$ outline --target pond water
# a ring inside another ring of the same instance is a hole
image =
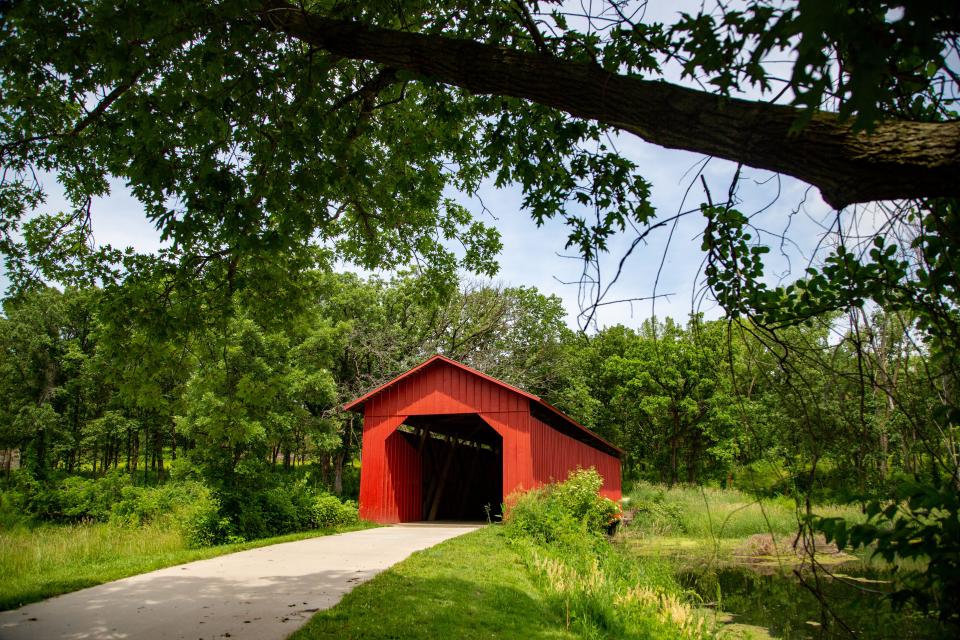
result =
[[[889,573],[867,567],[857,561],[829,567],[836,578],[831,578],[822,572],[815,576],[810,571],[802,572],[803,582],[818,587],[819,595],[835,615],[826,612],[818,597],[802,584],[791,568],[759,571],[755,568],[736,564],[718,567],[685,568],[677,575],[684,586],[695,591],[711,608],[732,614],[731,622],[741,625],[754,625],[765,628],[770,636],[781,638],[850,638],[852,633],[861,638],[887,638],[901,640],[954,638],[956,631],[944,629],[934,618],[909,607],[895,611],[881,593],[891,590]]]

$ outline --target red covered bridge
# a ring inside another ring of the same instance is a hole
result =
[[[484,519],[488,507],[496,515],[506,495],[565,478],[573,469],[595,467],[605,481],[601,493],[615,501],[621,498],[620,460],[624,452],[536,397],[439,354],[344,407],[364,414],[360,491],[360,516],[381,523],[445,519]]]

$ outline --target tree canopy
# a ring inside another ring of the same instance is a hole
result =
[[[698,12],[677,14],[673,25],[644,19],[647,3],[615,0],[597,4],[592,14],[554,2],[302,2],[231,0],[190,4],[45,0],[6,3],[0,11],[0,194],[5,248],[15,278],[26,261],[34,270],[82,251],[92,197],[105,193],[110,175],[125,181],[172,245],[167,259],[196,271],[235,263],[250,252],[302,251],[316,241],[365,267],[392,267],[418,260],[439,274],[459,265],[486,275],[495,271],[498,233],[448,197],[447,186],[472,194],[485,178],[522,187],[525,206],[537,222],[560,217],[570,226],[569,244],[588,257],[604,250],[612,233],[658,226],[643,170],[606,142],[609,133],[622,130],[663,146],[689,150],[795,176],[816,186],[833,206],[885,199],[955,196],[960,128],[955,111],[958,10],[953,2],[748,2],[739,8],[703,6]],[[44,196],[36,172],[55,172],[74,209],[23,224]],[[131,269],[117,251],[94,256],[115,271]],[[792,61],[785,78],[773,70],[778,56]],[[686,86],[668,81],[678,63]],[[464,245],[457,258],[449,243]]]

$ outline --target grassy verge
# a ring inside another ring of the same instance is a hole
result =
[[[111,523],[86,523],[71,525],[42,525],[34,527],[20,526],[0,531],[0,610],[12,609],[25,604],[125,577],[191,561],[208,558],[253,548],[325,535],[370,526],[365,524],[339,529],[321,529],[234,544],[200,548],[188,548],[180,529],[167,523],[148,524],[137,527],[122,526]]]
[[[334,608],[317,614],[306,626],[292,636],[291,640],[376,638],[521,638],[525,640],[577,637],[568,631],[562,615],[551,607],[544,594],[533,581],[522,559],[497,527],[488,527],[479,531],[454,538],[435,547],[419,552],[351,592]]]

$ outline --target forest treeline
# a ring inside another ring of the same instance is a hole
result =
[[[625,450],[624,475],[672,483],[747,483],[769,491],[822,490],[846,497],[884,495],[892,478],[907,474],[936,475],[955,453],[951,432],[938,423],[936,409],[950,392],[904,316],[878,312],[826,317],[771,334],[741,321],[647,319],[636,329],[613,325],[587,337],[567,328],[560,299],[531,289],[465,281],[441,293],[428,282],[409,274],[387,279],[310,270],[299,285],[295,303],[230,295],[168,301],[163,312],[146,313],[144,293],[131,284],[112,289],[36,287],[5,300],[0,327],[0,448],[20,449],[24,468],[39,481],[65,474],[101,475],[120,468],[139,482],[156,482],[174,472],[199,477],[238,509],[270,470],[311,467],[317,480],[337,494],[355,494],[361,435],[361,417],[342,411],[342,404],[438,352],[539,395]]]
[[[901,573],[895,596],[938,609],[944,619],[960,620],[960,586],[955,549],[957,513],[957,431],[949,411],[954,393],[951,359],[929,344],[906,312],[864,311],[819,316],[774,330],[739,319],[647,319],[637,328],[613,325],[588,336],[568,329],[560,299],[531,289],[464,280],[441,287],[431,275],[400,274],[388,279],[308,268],[292,278],[259,265],[255,279],[228,265],[224,278],[168,281],[132,276],[117,284],[27,287],[4,300],[0,331],[0,449],[20,449],[23,468],[2,478],[1,511],[42,520],[147,522],[174,517],[189,543],[201,546],[355,522],[363,421],[342,405],[438,352],[538,395],[625,450],[624,479],[737,486],[757,494],[782,494],[796,500],[798,539],[824,535],[842,548],[868,546],[887,560],[918,560],[926,571]],[[863,504],[867,521],[819,517],[811,506],[825,500]]]

